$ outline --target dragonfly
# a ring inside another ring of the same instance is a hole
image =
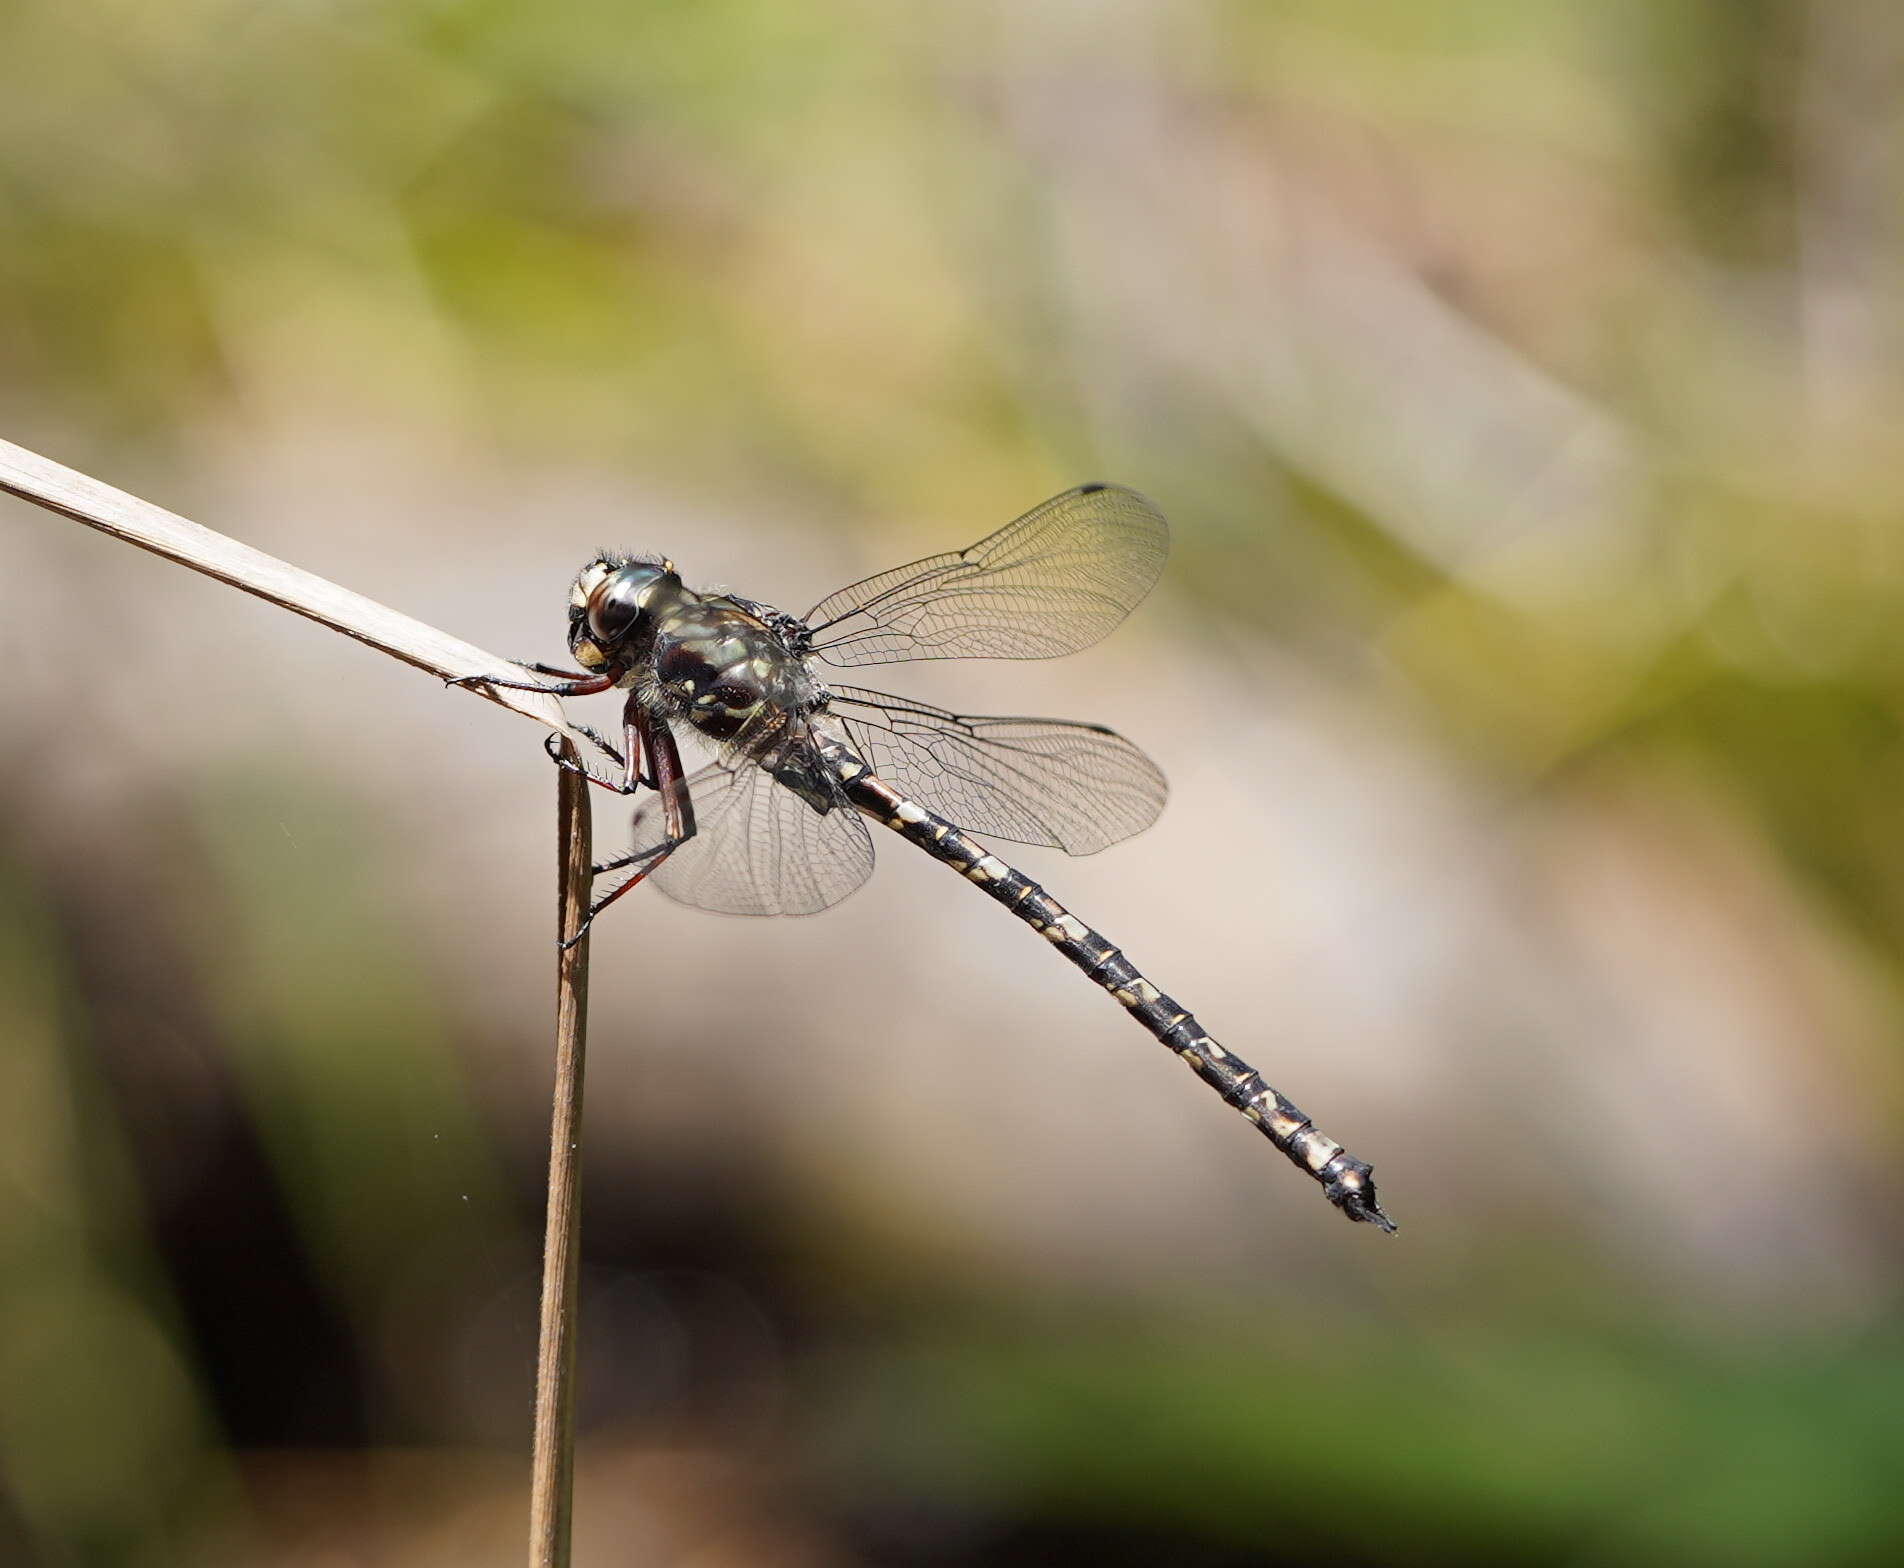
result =
[[[801,618],[731,592],[691,590],[669,559],[600,553],[575,578],[569,601],[568,648],[579,670],[529,662],[521,667],[554,682],[465,677],[464,681],[568,696],[625,691],[620,746],[587,725],[575,725],[617,768],[611,773],[575,760],[550,739],[551,755],[619,794],[648,793],[633,814],[631,849],[592,868],[595,877],[621,877],[594,900],[572,943],[607,906],[650,881],[673,900],[705,910],[742,915],[812,914],[835,905],[866,881],[875,861],[869,822],[897,833],[1003,905],[1082,971],[1272,1141],[1351,1220],[1396,1228],[1378,1202],[1372,1172],[1148,978],[1111,942],[973,836],[1091,855],[1151,825],[1167,799],[1165,776],[1138,747],[1103,725],[1027,717],[971,716],[830,679],[825,671],[927,659],[1058,657],[1092,646],[1123,621],[1159,578],[1168,549],[1169,525],[1150,501],[1127,487],[1091,482],[1052,498],[975,544],[878,573],[829,595]],[[677,726],[714,744],[715,760],[687,773],[674,737]]]

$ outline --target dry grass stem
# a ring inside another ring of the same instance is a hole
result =
[[[588,938],[583,936],[558,957],[555,1069],[532,1468],[530,1568],[568,1568],[572,1504],[574,1377],[579,1246],[580,1153],[586,1034]],[[564,943],[576,935],[588,911],[592,881],[589,785],[582,773],[567,767],[558,770],[559,933]],[[565,760],[580,764],[574,747],[564,742]]]
[[[0,489],[289,609],[444,679],[481,675],[524,680],[524,671],[501,658],[317,576],[9,442],[0,439]],[[548,726],[566,738],[574,738],[558,699],[540,693],[475,687],[466,688]]]

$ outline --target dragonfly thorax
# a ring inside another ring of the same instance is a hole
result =
[[[756,616],[725,597],[687,596],[658,620],[650,654],[654,703],[717,742],[741,742],[780,731],[786,720],[801,718],[823,704],[824,692],[801,660],[793,656],[775,632]]]

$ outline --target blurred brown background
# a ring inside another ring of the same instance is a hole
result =
[[[631,898],[596,939],[578,1562],[648,1564],[1879,1564],[1904,1547],[1898,1049],[1904,777],[1904,13],[1831,0],[994,4],[22,3],[0,9],[0,432],[508,655],[558,657],[569,576],[597,545],[668,551],[686,573],[800,611],[850,577],[975,538],[1072,482],[1114,478],[1155,497],[1176,529],[1165,583],[1115,638],[1073,661],[892,671],[894,687],[966,708],[1110,720],[1165,764],[1174,803],[1143,838],[1092,861],[1014,854],[1376,1168],[1402,1233],[1351,1228],[1227,1109],[1022,929],[895,838],[872,885],[828,916],[745,923]],[[0,512],[0,1562],[39,1565],[461,1565],[519,1562],[548,1078],[553,787],[532,727],[328,633],[22,504]]]

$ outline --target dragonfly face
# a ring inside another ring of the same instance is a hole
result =
[[[656,619],[687,592],[670,561],[652,562],[603,556],[592,561],[579,573],[571,590],[568,638],[572,654],[588,671],[609,676],[618,685],[629,685],[646,657]]]

